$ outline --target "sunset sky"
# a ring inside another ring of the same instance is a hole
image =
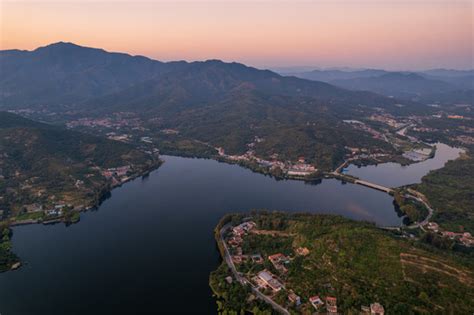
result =
[[[31,49],[60,41],[73,42],[80,45],[103,48],[107,50],[139,54],[164,61],[218,59],[241,62],[258,67],[310,66],[321,67],[345,66],[411,70],[446,67],[462,69],[473,68],[473,1],[442,0],[434,1],[381,0],[307,1],[252,1],[248,0],[234,1],[161,1],[157,0],[139,1],[78,1],[0,0],[0,49]]]

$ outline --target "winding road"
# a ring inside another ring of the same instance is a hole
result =
[[[256,286],[255,286],[238,272],[233,261],[228,249],[227,245],[224,240],[224,234],[226,230],[233,226],[230,224],[225,224],[221,229],[219,234],[220,237],[219,242],[223,245],[224,251],[224,259],[231,270],[236,280],[243,285],[249,285],[256,296],[264,301],[272,307],[276,311],[282,314],[290,315],[289,311],[274,301],[269,297],[260,292]]]

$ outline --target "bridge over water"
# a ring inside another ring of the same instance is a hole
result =
[[[385,192],[390,194],[394,192],[393,188],[383,186],[375,183],[370,182],[349,176],[345,175],[346,174],[341,173],[342,169],[349,165],[349,163],[354,159],[347,159],[338,167],[332,172],[333,175],[344,179],[345,177],[348,181],[374,189]]]
[[[391,194],[395,191],[391,188],[387,187],[377,184],[373,183],[363,180],[355,180],[355,182],[354,183],[378,190]]]

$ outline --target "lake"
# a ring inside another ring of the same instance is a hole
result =
[[[433,158],[406,166],[402,166],[396,163],[384,163],[376,165],[372,165],[359,167],[352,164],[347,168],[347,174],[349,174],[374,183],[389,187],[397,187],[421,182],[421,178],[431,170],[442,168],[447,161],[457,159],[463,150],[459,148],[454,148],[442,143],[436,143],[436,153]]]
[[[136,179],[112,191],[112,195],[96,210],[81,214],[81,222],[67,227],[63,224],[14,227],[13,248],[25,264],[20,270],[0,274],[0,314],[5,315],[38,314],[132,314],[161,313],[216,314],[216,305],[208,285],[208,274],[218,266],[220,259],[213,236],[214,227],[225,213],[265,208],[275,210],[304,211],[342,215],[354,219],[372,221],[379,225],[398,225],[402,222],[395,212],[390,195],[358,185],[345,184],[333,179],[326,179],[316,186],[299,181],[279,181],[243,168],[210,160],[164,156],[164,165],[145,178]]]

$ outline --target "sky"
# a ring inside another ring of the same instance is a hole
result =
[[[278,0],[239,0],[187,0],[103,1],[81,0],[42,1],[38,0],[0,0],[0,49],[25,49],[30,50],[58,41],[72,42],[80,45],[142,55],[163,61],[221,59],[225,61],[236,61],[261,68],[270,68],[295,66],[373,68],[382,68],[392,70],[417,70],[435,68],[474,69],[473,9],[474,1],[450,0],[342,0],[294,0],[290,1]]]

